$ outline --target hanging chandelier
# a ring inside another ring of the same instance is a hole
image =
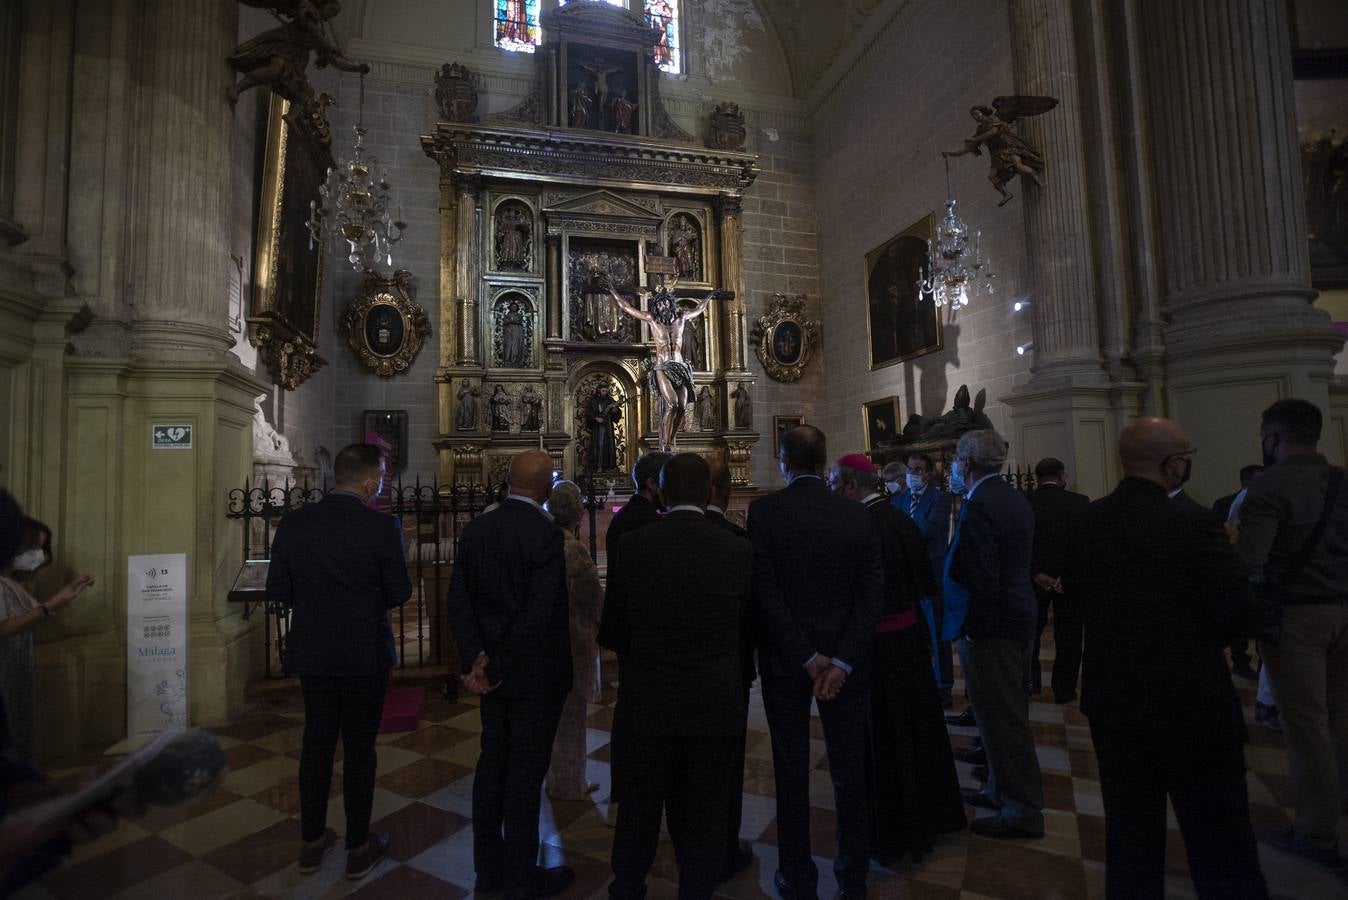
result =
[[[377,157],[367,156],[363,141],[367,131],[363,124],[364,74],[360,78],[358,117],[354,127],[355,139],[350,158],[329,171],[319,190],[320,200],[311,202],[310,230],[311,246],[323,244],[328,234],[335,230],[349,246],[348,260],[354,271],[362,271],[379,262],[392,268],[391,247],[402,239],[406,228],[399,205],[396,215],[391,213],[390,185],[386,168],[382,167]]]
[[[916,282],[919,294],[932,294],[937,308],[948,308],[948,317],[952,320],[959,309],[969,305],[972,298],[993,295],[994,291],[992,280],[996,277],[981,254],[981,231],[974,231],[971,237],[968,227],[955,213],[956,202],[951,195],[948,159],[946,159],[947,198],[945,215],[937,226],[936,240],[929,247],[928,263],[925,277],[920,273]]]

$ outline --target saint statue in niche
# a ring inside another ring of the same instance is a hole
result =
[[[478,399],[480,395],[480,389],[469,380],[462,380],[457,394],[458,406],[456,425],[457,430],[466,431],[476,429],[478,420]]]
[[[687,360],[694,371],[707,371],[706,342],[705,338],[706,318],[691,319],[687,324],[688,348]]]
[[[625,90],[619,90],[612,100],[610,106],[612,129],[615,133],[626,134],[634,134],[634,115],[636,106],[634,102],[628,98]]]
[[[582,82],[570,91],[570,127],[581,129],[587,129],[592,127],[590,119],[594,100],[586,84]]]
[[[586,412],[590,435],[589,457],[587,461],[589,470],[595,472],[612,470],[618,467],[615,426],[622,416],[621,406],[614,400],[610,385],[602,382],[588,402]]]
[[[584,291],[584,324],[589,332],[588,336],[593,338],[616,333],[620,327],[618,312],[605,287],[600,273],[592,272]]]
[[[507,367],[514,368],[524,368],[528,363],[528,350],[525,339],[525,318],[517,301],[511,301],[501,321],[502,336],[501,341],[501,363]]]
[[[531,227],[525,211],[515,204],[504,204],[498,208],[496,216],[496,260],[498,269],[528,269],[530,260],[530,237]]]
[[[502,385],[498,384],[495,388],[492,396],[489,401],[491,412],[491,431],[509,431],[510,425],[512,400]]]
[[[748,429],[752,427],[752,411],[750,390],[747,384],[741,381],[737,383],[737,388],[730,393],[734,401],[734,428],[739,429]]]
[[[698,229],[687,215],[678,215],[671,220],[669,238],[669,255],[674,257],[677,277],[697,280],[700,276],[700,253]]]
[[[717,425],[716,418],[716,403],[709,386],[703,385],[699,392],[696,406],[700,430],[705,432],[714,431]]]
[[[521,431],[528,431],[535,432],[541,430],[542,403],[543,399],[534,389],[533,385],[526,385],[521,395],[520,400],[523,415],[522,416]]]

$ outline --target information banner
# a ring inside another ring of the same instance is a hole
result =
[[[167,729],[182,730],[188,726],[188,657],[187,573],[188,559],[186,554],[130,556],[128,567],[128,665],[127,706],[128,738],[132,741],[142,740]]]

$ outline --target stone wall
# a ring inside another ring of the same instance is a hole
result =
[[[823,291],[824,379],[815,422],[827,432],[832,457],[863,449],[862,403],[894,395],[899,398],[901,419],[914,413],[937,414],[949,408],[960,384],[987,391],[988,413],[999,428],[1005,427],[1005,409],[997,400],[1029,377],[1029,358],[1016,356],[1016,346],[1030,339],[1028,315],[1012,316],[1025,254],[1020,185],[1009,186],[1019,196],[1004,208],[987,180],[987,156],[951,159],[951,186],[960,214],[971,229],[981,229],[983,249],[997,275],[995,300],[977,301],[944,326],[944,350],[885,368],[870,371],[864,278],[866,253],[931,213],[943,216],[947,182],[940,151],[958,149],[975,128],[968,109],[1014,89],[1007,6],[1002,0],[924,1],[906,4],[822,103],[813,120],[815,194],[818,219],[819,276]]]

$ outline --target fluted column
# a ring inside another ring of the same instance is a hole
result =
[[[726,362],[727,370],[744,371],[746,358],[745,309],[746,298],[742,274],[742,240],[741,225],[742,197],[738,195],[717,195],[714,203],[720,247],[721,289],[735,291],[735,300],[723,304],[724,350],[722,357]]]
[[[1191,0],[1178,4],[1160,0],[1137,0],[1162,244],[1160,249],[1165,307],[1174,320],[1169,336],[1184,342],[1211,328],[1238,329],[1246,314],[1260,318],[1306,311],[1310,295],[1304,204],[1301,189],[1286,4],[1279,0]]]
[[[439,331],[440,368],[453,366],[457,362],[455,351],[458,326],[458,283],[456,247],[457,231],[457,206],[452,169],[447,166],[441,170],[439,211],[440,227],[440,320],[443,324]]]
[[[478,365],[477,338],[477,294],[475,274],[475,254],[477,243],[477,207],[481,186],[481,177],[476,175],[458,174],[454,180],[457,207],[455,245],[455,294],[458,311],[459,339],[459,366]]]
[[[232,345],[227,329],[228,302],[230,150],[233,120],[223,91],[233,76],[224,63],[237,39],[237,7],[217,0],[149,0],[143,13],[143,50],[137,107],[142,110],[136,163],[135,246],[131,298],[136,311],[132,345],[134,355],[161,358],[200,358],[203,352],[218,357]]]
[[[546,237],[546,290],[548,298],[547,308],[548,312],[547,333],[549,339],[560,339],[562,335],[562,299],[563,293],[561,259],[561,235],[549,233]]]
[[[1064,375],[1084,375],[1102,379],[1096,276],[1093,260],[1079,85],[1074,42],[1071,0],[1013,0],[1011,5],[1012,45],[1016,89],[1019,94],[1056,97],[1060,103],[1051,112],[1022,119],[1019,126],[1026,141],[1043,152],[1046,162],[1042,189],[1021,178],[1008,185],[1025,207],[1028,294],[1032,297],[1031,312],[1036,380]]]

